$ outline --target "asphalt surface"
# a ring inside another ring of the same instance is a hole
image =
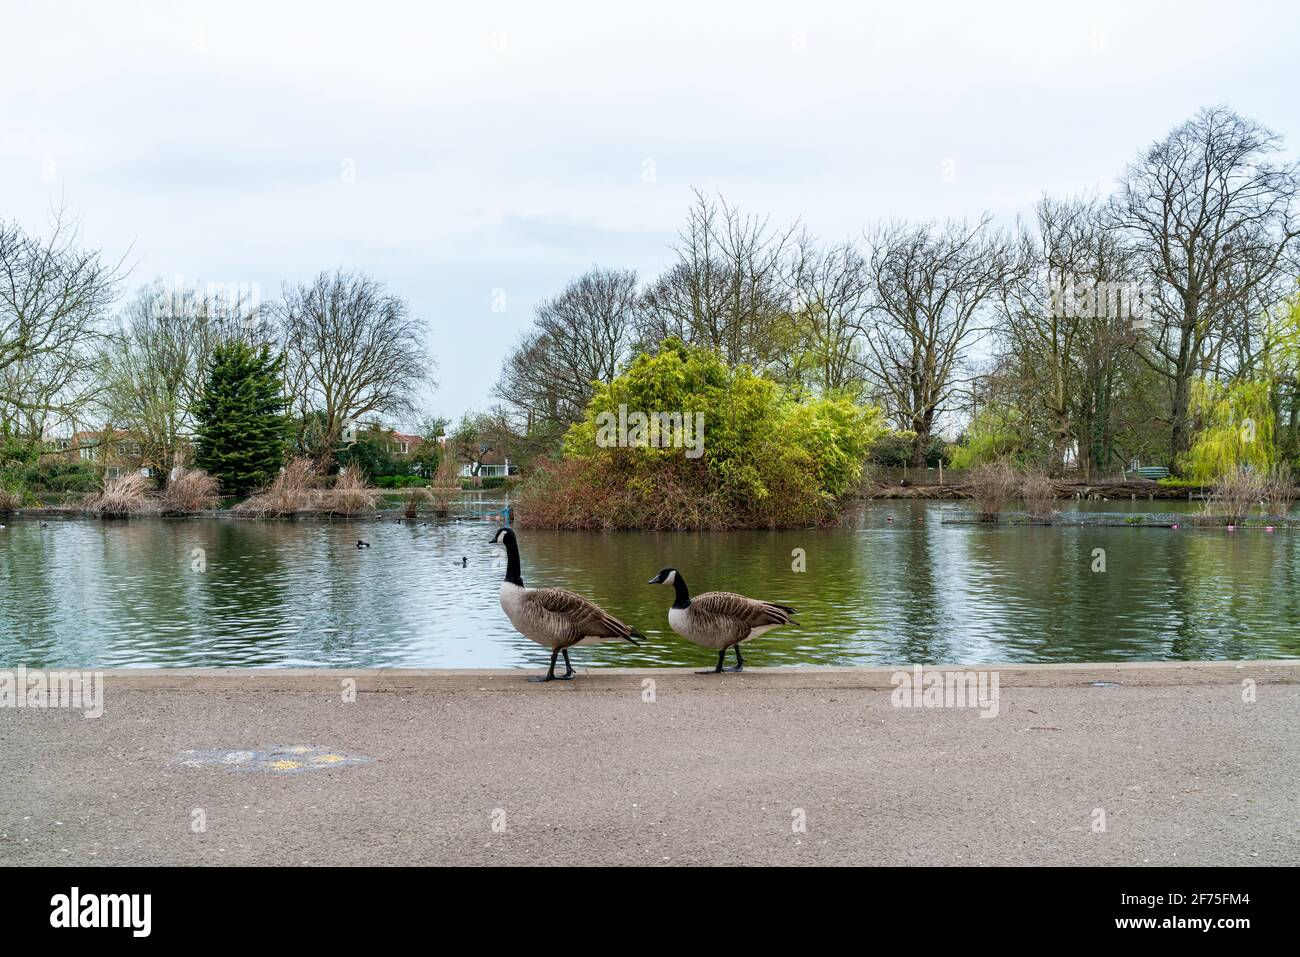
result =
[[[648,702],[639,690],[584,689],[578,682],[517,690],[362,693],[350,704],[334,693],[288,691],[226,692],[111,689],[102,718],[90,720],[68,710],[0,709],[0,864],[267,864],[750,864],[1153,865],[1300,864],[1300,684],[1261,684],[1254,704],[1233,684],[1161,687],[1003,687],[997,718],[958,708],[894,708],[887,691],[859,688],[795,689],[665,686]]]

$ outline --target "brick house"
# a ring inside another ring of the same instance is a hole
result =
[[[368,421],[350,420],[344,424],[340,438],[343,444],[350,445],[365,436],[369,440],[379,439],[383,444],[387,452],[398,459],[408,459],[414,456],[424,441],[419,435],[404,433],[397,430],[384,428],[379,421]]]
[[[100,472],[105,479],[112,479],[136,470],[149,476],[158,476],[162,470],[160,463],[155,462],[144,452],[144,445],[139,436],[127,430],[114,429],[94,431],[77,431],[71,437],[50,439],[47,443],[49,453],[62,455],[67,461],[90,466]]]

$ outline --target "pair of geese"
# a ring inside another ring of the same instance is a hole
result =
[[[560,588],[524,588],[516,535],[507,526],[496,531],[490,543],[505,545],[508,567],[500,590],[500,605],[518,632],[551,651],[550,667],[545,677],[532,677],[528,680],[539,682],[570,679],[574,673],[567,649],[583,641],[595,642],[625,640],[635,644],[646,636],[580,595]],[[744,670],[739,643],[786,624],[799,625],[792,619],[795,609],[733,593],[713,592],[691,597],[685,581],[676,568],[663,568],[648,584],[673,584],[676,598],[667,615],[671,629],[688,640],[718,652],[717,668],[698,674],[721,674],[727,650],[734,647],[737,665],[726,670],[736,672]],[[564,675],[555,675],[557,659],[562,654],[566,668]]]

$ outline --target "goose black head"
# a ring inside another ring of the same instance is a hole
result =
[[[507,557],[507,567],[504,581],[523,588],[521,573],[520,557],[515,534],[509,527],[502,527],[496,532],[491,540],[491,544],[500,544],[504,546]]]
[[[674,589],[674,596],[673,609],[687,609],[690,604],[690,593],[686,582],[682,575],[673,567],[665,567],[647,584],[665,584],[672,585]]]

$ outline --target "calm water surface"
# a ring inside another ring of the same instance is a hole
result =
[[[694,591],[733,590],[795,606],[804,627],[771,633],[745,648],[752,665],[1041,662],[1300,657],[1300,532],[941,525],[942,516],[963,513],[958,504],[897,502],[867,506],[846,528],[718,534],[520,532],[525,583],[575,588],[645,632],[650,640],[640,648],[624,644],[577,649],[575,665],[705,666],[716,659],[667,630],[672,589],[644,584],[665,564],[679,567]],[[549,656],[513,631],[497,602],[504,560],[488,542],[496,525],[486,518],[430,525],[345,521],[135,520],[123,522],[12,519],[0,533],[0,667],[146,666],[537,667]],[[1095,548],[1106,550],[1106,572],[1091,571]],[[793,550],[806,554],[806,572],[792,572]],[[1098,506],[1112,511],[1143,506],[1127,503]],[[374,547],[357,550],[358,537]]]

